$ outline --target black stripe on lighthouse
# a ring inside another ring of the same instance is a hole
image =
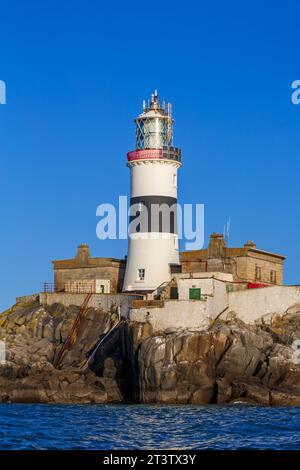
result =
[[[136,227],[135,232],[140,233],[155,232],[177,234],[177,198],[166,196],[160,196],[152,195],[150,196],[146,196],[132,197],[130,200],[130,211],[129,224],[138,217],[139,217],[141,221]]]

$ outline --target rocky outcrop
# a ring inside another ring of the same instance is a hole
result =
[[[178,331],[170,329],[156,336],[151,335],[138,341],[139,390],[141,401],[145,403],[165,403],[222,404],[240,401],[265,405],[300,405],[300,367],[297,363],[297,354],[294,341],[300,337],[300,312],[291,311],[280,317],[276,316],[271,317],[268,322],[253,326],[247,325],[233,317],[227,321],[219,321],[206,330],[198,331]]]
[[[74,403],[99,403],[120,401],[122,397],[117,383],[112,374],[108,377],[99,377],[92,371],[84,366],[86,356],[100,338],[109,330],[116,319],[114,314],[90,308],[76,345],[66,355],[59,369],[54,368],[53,361],[66,338],[79,311],[78,307],[73,306],[66,308],[58,304],[50,307],[42,306],[37,301],[19,302],[0,316],[0,340],[5,341],[6,351],[6,362],[0,366],[0,402],[35,402]]]
[[[0,402],[100,403],[117,402],[122,400],[148,403],[209,404],[225,404],[237,401],[275,406],[300,405],[300,357],[296,349],[300,335],[300,306],[296,305],[280,316],[274,314],[264,318],[259,324],[249,326],[231,314],[224,320],[219,320],[206,329],[192,330],[168,329],[159,333],[154,333],[150,324],[122,321],[95,354],[89,366],[85,367],[87,357],[98,343],[117,321],[115,313],[91,308],[79,332],[76,344],[66,355],[58,368],[53,367],[53,363],[68,334],[79,311],[78,307],[71,306],[67,308],[59,304],[49,307],[41,305],[37,300],[30,299],[25,302],[21,300],[12,308],[0,316],[0,339],[6,343],[6,363],[0,366]]]

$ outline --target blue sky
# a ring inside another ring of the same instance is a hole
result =
[[[96,206],[103,202],[115,202],[119,194],[129,194],[129,171],[126,167],[126,152],[134,148],[134,118],[141,109],[141,103],[156,87],[161,96],[173,103],[175,119],[175,144],[183,149],[183,163],[179,179],[179,202],[205,204],[205,230],[206,242],[211,231],[220,231],[230,215],[231,219],[230,245],[238,246],[251,238],[261,248],[287,255],[285,282],[300,283],[299,151],[300,145],[300,107],[291,104],[291,81],[300,79],[299,60],[299,5],[297,1],[275,2],[271,1],[157,2],[43,1],[8,1],[1,2],[0,57],[0,79],[7,83],[7,105],[0,105],[1,217],[0,310],[13,304],[15,296],[40,291],[43,282],[52,280],[51,260],[72,257],[79,242],[89,242],[93,256],[124,257],[127,249],[126,241],[101,241],[96,238]]]

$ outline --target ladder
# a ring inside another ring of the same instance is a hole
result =
[[[79,313],[75,319],[70,331],[65,342],[64,342],[55,359],[53,363],[54,367],[58,368],[62,362],[65,356],[71,349],[75,344],[78,338],[78,334],[81,326],[86,317],[88,310],[88,305],[91,298],[93,294],[92,293],[88,293],[85,298],[81,306]]]

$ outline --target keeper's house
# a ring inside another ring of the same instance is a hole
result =
[[[265,251],[257,248],[255,243],[249,241],[240,248],[235,248],[227,247],[223,235],[217,233],[213,233],[210,238],[210,243],[206,249],[185,252],[181,252],[180,256],[181,272],[186,273],[217,272],[232,273],[234,282],[246,282],[255,284],[270,285],[283,285],[283,270],[285,257],[281,255]]]
[[[57,260],[53,261],[54,275],[54,292],[81,293],[101,293],[114,294],[122,291],[126,262],[127,261],[113,258],[94,258],[90,256],[89,246],[85,244],[78,245],[77,255],[73,259]]]

